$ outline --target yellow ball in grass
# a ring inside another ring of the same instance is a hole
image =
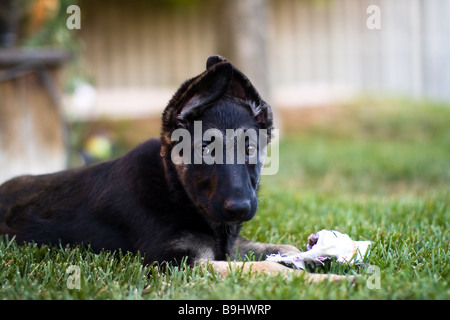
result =
[[[88,139],[87,143],[86,144],[86,151],[93,157],[99,159],[107,159],[111,157],[112,155],[112,145],[110,141],[107,137],[99,135],[97,135]]]

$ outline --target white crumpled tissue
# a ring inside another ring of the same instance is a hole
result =
[[[308,240],[307,251],[294,254],[276,254],[268,255],[266,260],[278,262],[293,266],[298,269],[305,269],[305,262],[316,265],[323,264],[326,259],[334,257],[340,262],[357,263],[362,261],[372,241],[354,241],[347,235],[334,230],[325,230],[325,229],[309,235]]]

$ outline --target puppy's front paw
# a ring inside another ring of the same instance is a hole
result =
[[[287,255],[296,254],[300,252],[300,250],[294,246],[290,245],[277,245],[273,253],[278,254],[283,254]]]

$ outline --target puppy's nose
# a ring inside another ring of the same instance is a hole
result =
[[[248,214],[250,212],[251,208],[251,204],[250,200],[246,199],[230,199],[225,201],[224,208],[230,215],[235,216],[244,216]]]

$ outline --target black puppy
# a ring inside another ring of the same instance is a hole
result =
[[[150,139],[116,160],[51,174],[36,176],[22,176],[11,180],[0,186],[0,234],[15,235],[18,242],[31,241],[41,244],[90,244],[94,251],[107,250],[139,251],[144,254],[146,263],[159,262],[180,263],[184,257],[189,265],[209,263],[222,275],[229,273],[228,256],[233,259],[237,252],[242,256],[251,251],[258,257],[273,253],[293,253],[299,251],[293,246],[250,242],[239,235],[241,224],[254,216],[257,209],[257,190],[261,171],[263,150],[258,150],[260,139],[271,140],[272,112],[246,77],[229,62],[217,55],[207,59],[207,71],[185,82],[174,95],[163,113],[161,139]],[[283,272],[292,270],[273,262],[261,261],[243,265],[258,271]],[[210,128],[217,134],[206,142],[202,137]],[[254,136],[235,134],[240,128],[241,132],[254,132]],[[213,163],[206,163],[206,156],[214,156]],[[319,280],[327,276],[315,275],[311,280]],[[186,148],[179,148],[181,142]]]

